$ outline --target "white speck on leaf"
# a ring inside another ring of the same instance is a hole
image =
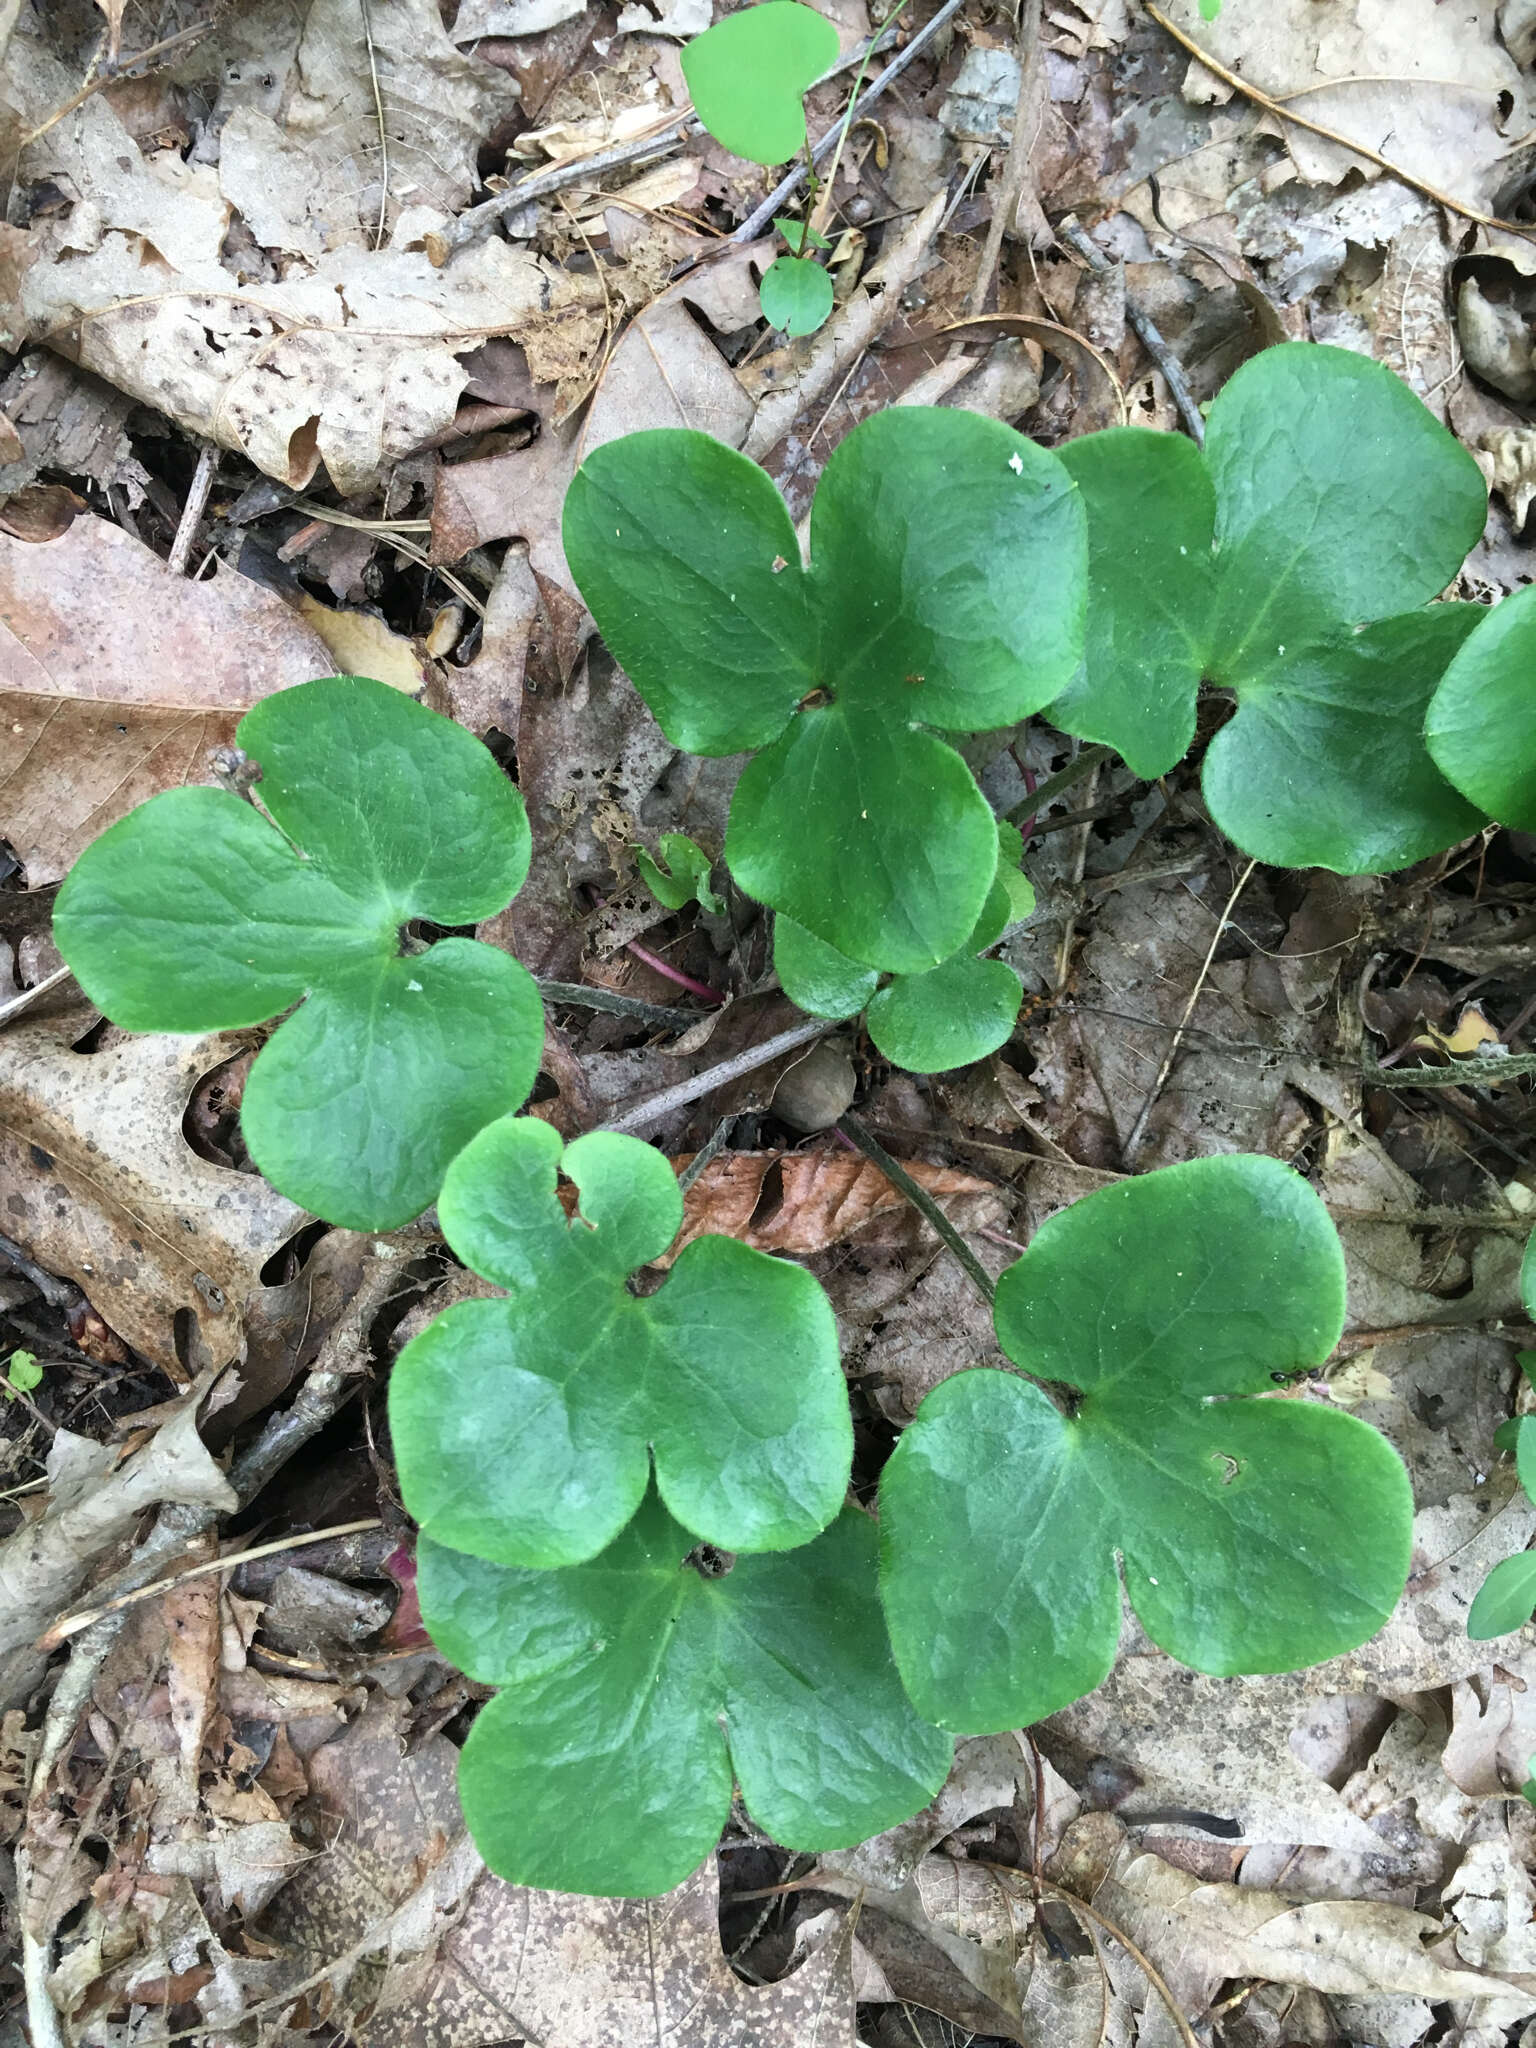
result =
[[[407,983],[407,992],[421,992],[423,987],[421,983],[413,979]]]
[[[1022,475],[1024,465],[1021,454],[1016,452],[1009,458],[1008,467],[1017,475]]]

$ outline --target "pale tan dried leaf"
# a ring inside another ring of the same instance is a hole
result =
[[[208,781],[207,750],[230,742],[239,714],[278,689],[337,670],[324,640],[272,593],[227,568],[203,581],[174,576],[152,551],[111,521],[81,517],[56,539],[35,547],[0,537],[0,820],[34,887],[59,878],[88,842],[137,803],[165,788]]]
[[[411,638],[393,631],[380,616],[363,610],[327,607],[305,592],[299,599],[298,613],[324,642],[338,673],[371,677],[412,695],[422,691],[426,679],[421,659]]]
[[[1126,1847],[1093,1903],[1169,1973],[1179,1974],[1186,1955],[1206,1977],[1255,1979],[1307,1987],[1331,1995],[1411,1994],[1436,2000],[1488,1998],[1509,1988],[1501,1977],[1440,1960],[1429,1947],[1444,1934],[1439,1922],[1427,1915],[1374,1901],[1333,1899],[1298,1904],[1276,1895],[1231,1884],[1206,1884],[1154,1856]]]
[[[255,1175],[238,1173],[197,1156],[182,1136],[182,1119],[196,1078],[229,1054],[229,1041],[219,1038],[140,1035],[113,1049],[85,1055],[61,1049],[46,1027],[19,1024],[0,1034],[0,1198],[8,1216],[7,1233],[47,1270],[75,1278],[110,1326],[147,1357],[178,1374],[178,1321],[186,1348],[220,1365],[236,1356],[242,1343],[243,1305],[272,1254],[301,1227],[306,1214]]]
[[[854,1153],[825,1150],[796,1153],[724,1153],[708,1163],[684,1196],[685,1220],[676,1242],[660,1264],[670,1264],[689,1241],[708,1232],[733,1237],[757,1250],[804,1257],[845,1241],[879,1218],[907,1208],[906,1197],[868,1160]],[[992,1193],[991,1184],[958,1170],[908,1160],[906,1171],[942,1205],[950,1197]],[[693,1155],[686,1155],[673,1162],[680,1172]]]
[[[176,1414],[142,1448],[120,1463],[116,1451],[63,1430],[56,1434],[48,1456],[49,1496],[44,1514],[0,1543],[0,1699],[11,1704],[11,1689],[32,1659],[32,1643],[60,1616],[82,1586],[92,1565],[132,1532],[144,1508],[169,1501],[233,1511],[238,1500],[199,1438],[196,1412],[207,1389],[206,1378],[189,1391]]]
[[[1270,0],[1262,7],[1226,5],[1212,23],[1203,20],[1197,0],[1168,0],[1168,15],[1201,47],[1275,97],[1306,92],[1301,108],[1312,121],[1359,139],[1414,175],[1472,205],[1484,205],[1502,173],[1510,135],[1524,135],[1531,126],[1527,84],[1497,34],[1497,0],[1468,0],[1452,14],[1432,0],[1363,0],[1353,7],[1319,7],[1314,0]],[[1350,151],[1284,123],[1281,131],[1304,183],[1334,185],[1357,170],[1373,181],[1383,173]]]
[[[94,0],[97,6],[105,17],[107,25],[107,46],[104,61],[109,68],[116,65],[120,52],[124,0]]]
[[[780,1983],[754,1988],[734,1975],[721,1949],[714,1858],[677,1890],[658,1899],[632,1901],[577,1898],[511,1886],[485,1872],[463,1832],[455,1787],[456,1749],[441,1735],[404,1747],[398,1710],[384,1701],[312,1757],[309,1771],[333,1853],[310,1863],[274,1900],[266,1924],[311,1970],[368,1953],[386,1958],[383,1980],[366,1971],[350,1995],[373,2003],[366,2034],[373,2048],[481,2048],[520,2038],[556,2048],[856,2048],[847,1944],[834,1938]]]

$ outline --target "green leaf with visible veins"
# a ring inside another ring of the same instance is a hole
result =
[[[831,313],[834,299],[833,284],[828,270],[808,257],[791,256],[778,258],[763,275],[760,290],[761,313],[773,328],[790,336],[802,336],[817,332]]]
[[[1428,709],[1427,746],[1439,767],[1461,793],[1490,816],[1519,830],[1536,831],[1536,588],[1517,589],[1492,608],[1475,612],[1476,629],[1451,661]]]
[[[1190,746],[1201,679],[1231,688],[1238,714],[1209,751],[1204,788],[1224,830],[1244,850],[1270,863],[1372,873],[1406,865],[1467,835],[1478,822],[1450,789],[1423,745],[1427,698],[1469,627],[1461,608],[1422,607],[1449,583],[1484,527],[1487,493],[1473,459],[1386,367],[1348,351],[1315,344],[1285,344],[1262,352],[1231,377],[1210,408],[1204,456],[1177,437],[1124,428],[1080,438],[1061,452],[1088,505],[1091,566],[1088,645],[1082,668],[1050,711],[1062,729],[1115,746],[1141,777],[1165,773]]]
[[[423,1620],[440,1650],[476,1681],[505,1688],[479,1713],[461,1755],[460,1790],[466,1821],[487,1864],[511,1883],[606,1896],[645,1897],[672,1889],[711,1852],[729,1815],[734,1776],[750,1814],[780,1844],[812,1852],[850,1846],[913,1815],[933,1798],[949,1771],[953,1742],[913,1712],[892,1664],[875,1590],[875,1526],[849,1506],[816,1541],[779,1555],[740,1557],[719,1577],[686,1563],[693,1543],[652,1494],[620,1537],[593,1562],[557,1573],[507,1570],[422,1539],[417,1563]]]
[[[735,791],[724,852],[739,885],[859,965],[903,973],[937,967],[964,944],[985,906],[997,868],[996,822],[968,767],[940,733],[1005,727],[1047,703],[1070,681],[1081,655],[1087,544],[1078,492],[1057,460],[1002,424],[960,410],[897,407],[856,427],[828,461],[811,511],[811,567],[803,569],[788,514],[766,477],[744,458],[696,433],[663,429],[605,444],[583,462],[565,500],[564,543],[573,572],[607,642],[676,745],[716,755],[757,748]]]
[[[1356,1418],[1302,1399],[1278,1397],[1276,1381],[1327,1357],[1342,1330],[1345,1274],[1339,1241],[1322,1203],[1299,1177],[1273,1159],[1237,1155],[1193,1160],[1098,1191],[1050,1219],[998,1284],[995,1327],[1005,1353],[1039,1380],[1064,1388],[1068,1415],[1031,1381],[989,1368],[960,1373],[929,1393],[885,1468],[880,1489],[882,1588],[898,1665],[919,1711],[952,1729],[979,1732],[1026,1726],[1098,1686],[1113,1664],[1122,1613],[1117,1552],[1130,1602],[1151,1640],[1183,1662],[1215,1675],[1286,1670],[1341,1654],[1371,1636],[1391,1614],[1408,1572],[1412,1503],[1406,1472],[1385,1439]]]
[[[241,1120],[253,1159],[276,1188],[326,1220],[363,1231],[396,1227],[433,1202],[450,1159],[485,1123],[522,1103],[536,1075],[543,1039],[542,1007],[533,977],[501,950],[455,937],[413,955],[401,952],[401,927],[414,918],[449,927],[473,924],[505,906],[526,876],[531,842],[523,803],[484,745],[456,725],[374,680],[326,678],[270,696],[242,719],[236,738],[261,771],[256,787],[265,816],[226,790],[187,788],[151,798],[87,848],[60,891],[53,922],[58,946],[88,995],[114,1023],[136,1031],[202,1032],[255,1026],[300,1003],[257,1057],[245,1089]]]
[[[407,1509],[436,1540],[504,1564],[541,1568],[576,1564],[600,1552],[628,1522],[645,1494],[652,1466],[665,1505],[694,1535],[733,1551],[782,1549],[807,1542],[836,1515],[847,1485],[853,1444],[833,1313],[819,1285],[804,1269],[716,1235],[691,1241],[659,1290],[640,1299],[626,1285],[632,1271],[666,1252],[683,1219],[675,1171],[654,1148],[627,1136],[594,1131],[565,1147],[552,1127],[534,1118],[507,1118],[483,1131],[452,1163],[437,1208],[447,1242],[470,1268],[506,1291],[507,1299],[465,1301],[448,1308],[402,1351],[391,1380],[388,1413]],[[557,1171],[575,1184],[580,1200],[569,1217],[557,1196]]]
[[[802,94],[838,60],[839,38],[833,23],[797,0],[762,0],[759,4],[730,15],[691,41],[681,53],[682,71],[699,118],[708,132],[730,152],[768,167],[798,156],[807,139]]]

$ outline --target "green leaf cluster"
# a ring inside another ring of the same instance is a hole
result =
[[[415,952],[402,936],[414,919],[449,928],[469,926],[505,907],[527,875],[531,841],[523,802],[485,747],[465,730],[376,681],[333,676],[277,693],[246,714],[236,733],[261,808],[222,788],[180,788],[145,802],[87,848],[62,886],[54,913],[55,942],[83,989],[111,1021],[131,1031],[207,1032],[256,1026],[290,1011],[255,1059],[245,1089],[240,1120],[253,1160],[273,1186],[318,1216],[352,1229],[387,1229],[403,1223],[434,1201],[449,1161],[486,1122],[521,1105],[533,1084],[543,1043],[543,1009],[534,979],[503,950],[457,936]]]
[[[1536,1552],[1525,1551],[1500,1561],[1489,1571],[1468,1612],[1467,1633],[1474,1640],[1490,1640],[1523,1627],[1536,1614]],[[1498,1448],[1515,1453],[1518,1480],[1529,1500],[1536,1504],[1536,1415],[1525,1415],[1501,1425],[1495,1439]],[[1528,1315],[1536,1319],[1536,1234],[1526,1247],[1521,1270],[1522,1301]],[[1536,1352],[1519,1352],[1518,1361],[1527,1381],[1536,1386]]]
[[[1244,1155],[1198,1159],[1099,1190],[1047,1222],[997,1286],[997,1341],[1021,1373],[985,1368],[958,1373],[928,1394],[884,1469],[880,1489],[881,1584],[898,1666],[918,1709],[946,1728],[977,1733],[1029,1725],[1099,1685],[1112,1667],[1120,1630],[1121,1586],[1149,1638],[1180,1661],[1213,1675],[1281,1671],[1324,1660],[1360,1644],[1385,1622],[1403,1589],[1409,1564],[1412,1504],[1406,1472],[1385,1439],[1353,1416],[1281,1392],[1295,1372],[1326,1359],[1343,1329],[1343,1252],[1323,1204],[1298,1176],[1271,1158]]]
[[[643,881],[658,901],[671,910],[680,910],[695,899],[707,915],[719,916],[725,912],[724,900],[710,888],[710,877],[714,863],[709,855],[687,834],[663,833],[659,839],[660,863],[643,849],[636,848],[635,860]]]
[[[783,501],[758,467],[701,433],[656,429],[598,448],[579,468],[564,505],[564,545],[574,576],[605,638],[675,745],[708,756],[754,750],[734,792],[724,855],[739,886],[863,968],[920,975],[961,951],[983,915],[998,867],[997,823],[963,758],[940,734],[1006,726],[1048,703],[1070,679],[1081,657],[1086,574],[1085,522],[1078,492],[1058,460],[1000,423],[960,411],[912,407],[876,415],[845,438],[826,466],[811,513],[808,568]]]
[[[850,960],[781,913],[774,922],[774,964],[783,991],[803,1010],[838,1020],[863,1013],[875,1047],[894,1065],[916,1073],[934,1073],[970,1064],[1006,1044],[1017,1020],[1021,997],[1020,979],[1005,963],[978,957],[997,942],[1009,925],[1033,913],[1034,891],[1018,870],[1023,845],[1017,827],[998,821],[999,865],[987,902],[965,946],[940,965],[922,973],[892,975],[881,988],[879,973]]]
[[[1060,451],[1088,506],[1091,564],[1087,649],[1082,669],[1049,713],[1064,730],[1114,746],[1140,777],[1164,774],[1190,747],[1201,680],[1232,691],[1237,708],[1208,747],[1203,790],[1214,820],[1244,851],[1273,864],[1373,873],[1407,865],[1471,834],[1483,821],[1442,775],[1424,740],[1425,715],[1442,676],[1484,614],[1475,605],[1428,604],[1453,578],[1483,527],[1487,496],[1477,465],[1407,387],[1382,366],[1336,347],[1289,343],[1263,352],[1232,376],[1210,407],[1204,453],[1182,438],[1128,427],[1082,437]]]

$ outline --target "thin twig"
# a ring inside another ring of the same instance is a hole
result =
[[[701,1013],[652,1003],[615,992],[584,985],[550,980],[540,980],[540,994],[548,1001],[573,1005],[626,1017],[664,1029],[686,1030],[699,1022]]]
[[[1163,2003],[1177,2030],[1184,2048],[1199,2048],[1198,2040],[1178,2006],[1166,1981],[1153,1963],[1117,1925],[1071,1892],[1046,1880],[1039,1880],[1040,1888],[1060,1900],[1075,1914],[1081,1915],[1100,1929],[1126,1950]]]
[[[720,1119],[713,1133],[701,1150],[697,1152],[678,1176],[679,1191],[685,1194],[721,1150],[738,1120],[736,1114],[728,1114]]]
[[[1063,768],[1036,786],[1026,799],[1006,814],[1007,821],[1020,826],[1087,777],[1099,765],[1113,756],[1114,750],[1108,746],[1095,744],[1084,748]]]
[[[1129,291],[1125,298],[1125,316],[1162,374],[1185,427],[1197,446],[1204,446],[1205,422],[1186,382],[1183,370],[1156,324]],[[1112,275],[1117,267],[1090,238],[1073,215],[1067,215],[1055,230],[1098,276]]]
[[[33,1003],[72,977],[72,971],[67,965],[61,967],[0,1005],[0,1027],[28,1008]]]
[[[958,1260],[976,1288],[986,1306],[991,1307],[995,1293],[994,1283],[972,1250],[933,1197],[884,1148],[861,1121],[846,1113],[835,1128],[882,1172],[891,1183],[923,1216]]]
[[[965,310],[974,317],[983,311],[1001,255],[1003,238],[1015,216],[1028,174],[1035,135],[1026,136],[1025,129],[1035,91],[1035,78],[1043,0],[1023,0],[1018,32],[1018,57],[1020,76],[1011,138],[999,189],[992,202],[992,217]]]
[[[808,224],[807,241],[812,235],[823,234],[831,211],[835,182],[855,116],[855,109],[871,57],[875,51],[877,37],[871,37],[865,49],[853,86],[848,106],[839,130],[830,168],[815,201]],[[910,0],[898,0],[898,4],[886,20],[882,33],[892,32]],[[808,176],[814,168],[814,156],[807,164]]]
[[[687,1105],[756,1070],[788,1052],[810,1044],[838,1027],[835,1021],[814,1019],[780,1032],[700,1074],[628,1106],[599,1127],[607,1131],[624,1132],[642,1130],[674,1110]]]
[[[374,248],[377,252],[383,245],[390,176],[387,128],[378,74],[375,47],[372,31],[370,0],[359,0],[359,4],[368,60],[371,84],[380,142],[381,164],[381,186],[378,215],[374,237]]]
[[[1487,1057],[1461,1058],[1446,1066],[1420,1066],[1408,1068],[1385,1068],[1370,1059],[1362,1063],[1363,1078],[1371,1085],[1393,1088],[1431,1088],[1467,1085],[1489,1086],[1508,1079],[1536,1075],[1536,1052]]]
[[[125,1593],[98,1606],[57,1621],[37,1640],[39,1650],[50,1650],[111,1614],[158,1596],[191,1579],[236,1568],[244,1563],[290,1550],[307,1548],[329,1539],[373,1530],[384,1526],[376,1516],[311,1532],[300,1532],[242,1551],[205,1561]]]
[[[206,442],[200,448],[196,465],[167,561],[168,573],[179,578],[185,574],[192,547],[205,510],[218,464],[220,451],[214,444]]]
[[[20,1246],[4,1235],[0,1235],[0,1258],[27,1279],[51,1308],[68,1312],[82,1297],[75,1284],[57,1278],[35,1263]]]
[[[927,24],[917,31],[904,49],[880,72],[848,111],[847,121],[850,128],[910,64],[945,24],[957,14],[965,0],[947,0]],[[808,165],[802,160],[730,236],[726,247],[755,240],[794,196],[807,177]],[[810,152],[811,161],[817,165],[834,146],[843,125],[841,121],[823,135]]]
[[[132,77],[142,66],[196,41],[212,29],[215,23],[211,20],[178,32],[155,43],[111,69],[93,77],[72,97],[23,138],[19,146],[23,151],[99,91],[110,85]]]
[[[1158,25],[1217,78],[1278,118],[1344,148],[1371,163],[1441,207],[1479,226],[1498,229],[1530,240],[1535,232],[1530,225],[1499,219],[1450,196],[1362,142],[1304,116],[1222,64],[1173,23],[1151,0],[1145,0],[1145,11]]]
[[[1141,1145],[1151,1113],[1172,1069],[1185,1033],[1208,977],[1218,945],[1226,929],[1233,910],[1257,863],[1256,859],[1250,859],[1238,879],[1218,921],[1202,965],[1158,1073],[1137,1117],[1123,1149],[1125,1160],[1130,1165]]]

